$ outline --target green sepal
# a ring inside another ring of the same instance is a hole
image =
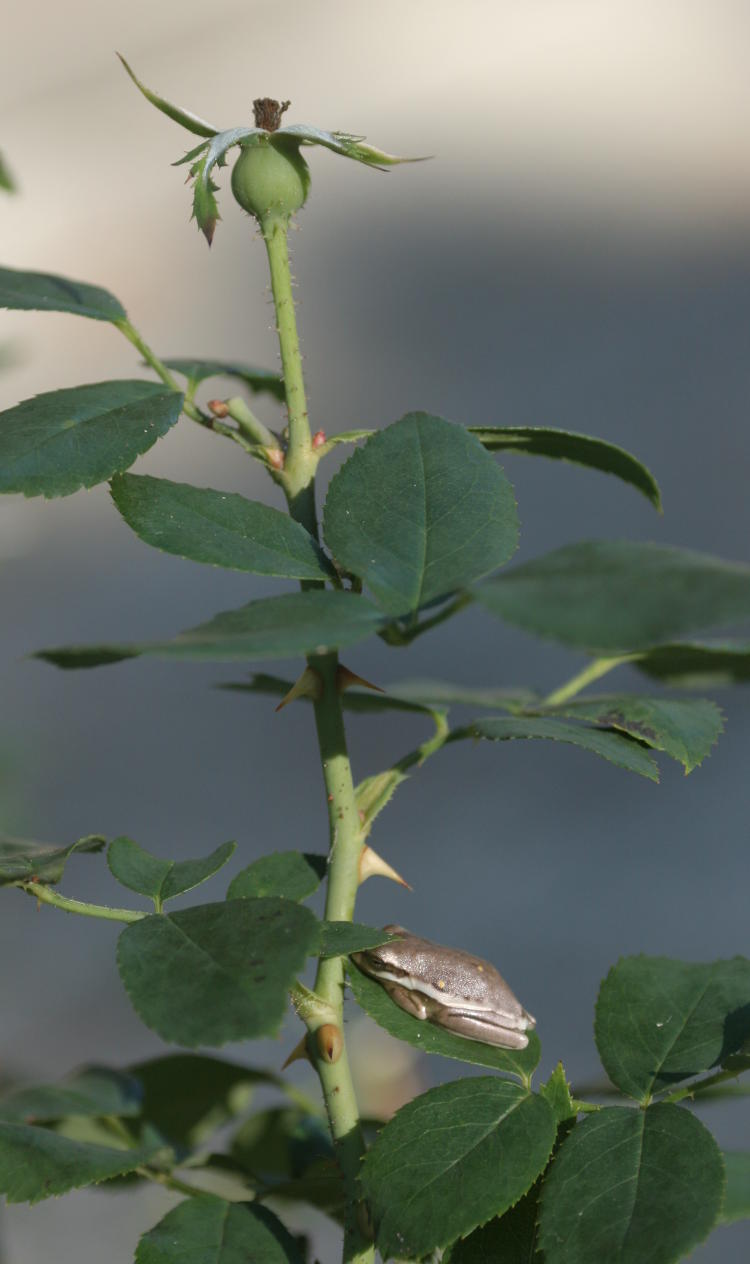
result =
[[[267,143],[269,134],[263,129],[255,127],[235,127],[214,135],[205,151],[196,158],[190,173],[194,181],[193,216],[210,246],[212,242],[217,222],[220,217],[215,196],[218,187],[211,178],[211,173],[215,165],[224,165],[225,155],[229,149],[242,143],[244,147],[253,144]]]
[[[331,132],[306,124],[290,124],[278,129],[273,135],[274,138],[289,137],[305,145],[319,145],[325,147],[339,155],[382,170],[397,164],[425,161],[427,157],[401,157],[390,154],[366,143],[363,137],[337,131]]]
[[[211,137],[217,134],[217,129],[191,112],[170,103],[144,85],[137,77],[123,56],[119,52],[116,53],[128,75],[139,90],[149,102],[168,117],[193,133],[205,137]]]

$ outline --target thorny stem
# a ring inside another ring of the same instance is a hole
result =
[[[324,688],[313,706],[329,815],[329,861],[325,915],[327,920],[352,921],[359,878],[358,869],[362,846],[361,829],[336,678],[338,654],[309,655],[308,662],[319,673]],[[288,413],[288,445],[281,481],[292,517],[318,539],[314,480],[319,455],[312,446],[288,254],[288,221],[270,216],[261,226],[268,255]],[[358,1173],[365,1148],[345,1042],[337,1060],[332,1064],[322,1059],[311,1039],[312,1053],[320,1082],[346,1194],[343,1264],[374,1264],[374,1250],[357,1183]],[[319,961],[314,991],[343,1035],[344,959],[339,957]],[[302,1010],[311,1034],[326,1020]]]
[[[86,916],[129,923],[137,922],[149,915],[141,911],[97,905],[66,897],[42,883],[31,880],[17,883],[19,887],[42,903],[48,904],[64,911]]]
[[[634,654],[628,654],[620,656],[596,658],[581,671],[548,695],[543,701],[543,707],[551,707],[561,705],[573,698],[584,688],[620,665],[634,660],[639,656]]]

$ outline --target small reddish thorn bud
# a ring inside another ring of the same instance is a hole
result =
[[[371,876],[381,876],[389,878],[411,891],[412,887],[381,857],[368,845],[364,845],[359,859],[359,881],[360,885]]]
[[[288,1056],[280,1069],[284,1070],[291,1065],[294,1061],[305,1060],[312,1062],[307,1048],[306,1041],[307,1037],[303,1037]]]
[[[336,684],[337,692],[342,694],[348,689],[356,685],[359,685],[371,690],[383,693],[385,692],[382,688],[360,676],[354,673],[342,664],[338,665],[336,673]]]
[[[274,469],[280,470],[284,468],[284,455],[280,448],[267,448],[266,452],[269,463]]]
[[[230,414],[226,402],[216,399],[215,399],[208,402],[208,408],[216,418],[225,418]]]
[[[327,797],[327,801],[330,803],[333,802],[334,796],[330,793]]]
[[[323,688],[322,679],[317,671],[307,666],[298,679],[275,709],[277,712],[293,701],[299,698],[309,698],[316,700],[322,696]]]
[[[326,441],[326,436],[325,431],[321,429],[315,433],[312,439],[312,448],[316,449],[322,446]]]
[[[334,1024],[325,1024],[316,1030],[315,1037],[317,1046],[320,1057],[328,1064],[335,1064],[339,1059],[343,1050],[343,1037],[339,1027]]]

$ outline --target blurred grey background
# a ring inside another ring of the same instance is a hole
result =
[[[594,433],[633,450],[662,481],[664,519],[631,489],[601,475],[518,456],[504,462],[520,501],[523,559],[578,538],[627,536],[691,546],[734,559],[748,559],[747,336],[750,308],[749,5],[738,0],[464,0],[251,3],[133,0],[130,4],[29,2],[4,15],[0,143],[21,191],[0,203],[3,263],[64,274],[111,288],[161,355],[218,355],[277,365],[263,249],[223,183],[220,224],[210,253],[189,217],[189,192],[169,164],[190,147],[190,136],[145,104],[113,58],[118,47],[147,84],[223,127],[247,120],[256,94],[292,98],[289,119],[361,133],[391,152],[435,155],[434,161],[382,175],[312,150],[313,191],[292,243],[313,422],[329,431],[386,424],[416,407],[468,424],[551,424]],[[0,829],[62,843],[89,832],[127,833],[160,855],[198,856],[230,837],[240,844],[231,872],[273,848],[325,848],[324,806],[310,713],[212,687],[243,675],[239,667],[139,662],[68,675],[25,657],[45,644],[166,636],[272,589],[271,584],[163,556],[137,541],[98,489],[56,502],[0,502]],[[542,743],[453,748],[411,778],[377,826],[372,842],[415,885],[414,895],[374,880],[361,893],[362,921],[393,921],[492,958],[539,1020],[546,1074],[561,1057],[575,1086],[598,1077],[591,1012],[599,981],[620,955],[640,951],[705,960],[747,951],[748,695],[724,694],[728,731],[711,758],[687,780],[665,760],[660,788],[579,752]],[[163,1048],[132,1013],[114,968],[115,927],[67,917],[8,892],[0,925],[0,1074],[55,1078],[85,1059],[121,1064]],[[401,652],[370,642],[345,654],[350,668],[382,683],[421,674],[470,683],[556,685],[583,661],[472,611]],[[135,1199],[93,1192],[2,1213],[3,1264],[34,1264],[53,1251],[58,1264],[125,1264],[165,1204],[149,1190]],[[47,389],[142,373],[132,350],[109,326],[59,315],[1,313],[1,407]],[[279,503],[259,468],[185,420],[137,468]],[[420,721],[352,717],[350,743],[358,777],[376,771],[423,739]],[[413,1061],[350,1017],[362,1068],[373,1055],[404,1093],[462,1072],[457,1064]],[[82,898],[124,903],[100,857],[72,861],[62,889]],[[735,1226],[693,1255],[702,1264],[747,1259],[750,1235]],[[747,1145],[747,1111],[703,1110],[722,1145]],[[280,1042],[228,1053],[279,1064],[298,1037],[291,1022]],[[623,669],[606,686],[641,689],[644,684]],[[222,898],[224,875],[199,897]],[[321,1222],[320,1254],[335,1259]]]

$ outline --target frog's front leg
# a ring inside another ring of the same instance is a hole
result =
[[[431,1020],[442,1028],[465,1038],[498,1047],[521,1050],[528,1046],[528,1037],[524,1031],[503,1027],[470,1013],[443,1007]]]
[[[420,1020],[426,1020],[428,1016],[428,1011],[423,998],[419,993],[395,983],[389,982],[383,985],[388,994],[397,1005],[408,1013]]]

